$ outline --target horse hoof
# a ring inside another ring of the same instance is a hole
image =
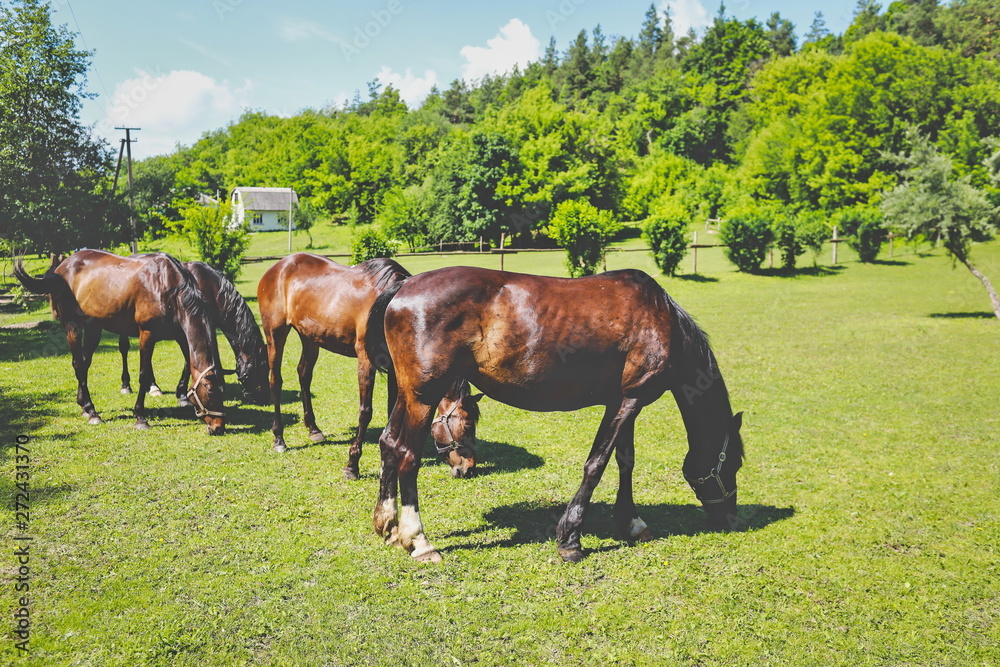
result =
[[[584,556],[582,549],[577,548],[575,549],[568,549],[558,548],[557,550],[562,560],[566,562],[577,563],[583,560]]]
[[[359,479],[359,471],[350,467],[346,467],[343,471],[344,476],[345,480],[351,481]]]
[[[419,562],[432,563],[438,563],[442,562],[442,557],[435,549],[421,554],[412,554],[412,557]]]
[[[104,423],[103,422],[103,421],[99,416],[95,415],[94,416],[90,416],[88,420],[88,424],[92,425],[96,425]]]
[[[189,407],[192,405],[190,401],[185,397],[178,397],[177,402],[179,407]]]
[[[155,385],[151,385],[148,391],[148,395],[153,396],[162,396],[163,394],[160,388]]]
[[[132,389],[129,387],[122,387],[120,391],[121,394],[126,395],[132,394]]]
[[[317,443],[324,441],[326,437],[322,432],[317,430],[318,431],[311,431],[309,434],[309,438],[312,442]]]
[[[283,443],[275,443],[273,446],[273,450],[276,452],[281,453],[285,452],[287,449],[286,445]]]
[[[136,422],[134,426],[137,430],[147,430],[151,427],[145,422]]]

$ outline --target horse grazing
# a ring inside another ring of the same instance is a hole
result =
[[[232,348],[236,362],[235,372],[248,400],[256,405],[267,405],[270,398],[266,347],[253,313],[234,285],[219,272],[204,262],[193,261],[182,263],[191,273],[206,301],[206,311],[213,329],[221,330]],[[129,337],[124,335],[119,337],[119,348],[122,358],[122,394],[132,393],[128,364]],[[179,405],[189,405],[186,394],[190,377],[189,367],[186,363],[175,391]],[[162,394],[155,379],[151,375],[151,386],[146,389],[151,396]],[[224,370],[224,375],[233,372]],[[221,362],[217,362],[217,367],[221,368]]]
[[[417,477],[424,438],[432,422],[433,407],[458,377],[469,381],[492,398],[519,408],[537,411],[568,411],[594,405],[605,405],[604,416],[585,465],[582,484],[557,525],[557,550],[564,560],[575,562],[583,558],[580,536],[584,511],[614,450],[619,470],[619,487],[613,515],[619,534],[630,540],[651,538],[651,532],[637,514],[632,492],[634,422],[640,411],[670,389],[674,394],[687,431],[689,449],[683,465],[684,474],[713,524],[722,525],[736,512],[736,474],[742,463],[741,414],[733,415],[726,388],[705,334],[653,279],[641,271],[627,270],[574,279],[543,277],[467,267],[451,267],[418,274],[379,299],[370,316],[369,331],[383,330],[385,346],[372,334],[369,357],[382,360],[387,350],[396,374],[399,396],[380,440],[382,467],[379,497],[373,516],[375,531],[421,560],[440,561],[440,556],[425,536],[418,510]],[[397,490],[403,502],[397,517]]]
[[[104,329],[122,336],[138,336],[140,351],[140,388],[134,410],[137,428],[149,428],[144,403],[152,373],[152,352],[158,340],[176,340],[189,360],[190,372],[195,379],[187,395],[196,406],[195,414],[206,422],[210,435],[221,435],[224,431],[222,373],[217,364],[218,352],[205,301],[191,273],[175,259],[163,253],[123,257],[99,250],[81,250],[67,258],[39,279],[26,274],[20,259],[15,263],[14,274],[25,288],[33,293],[50,295],[53,314],[64,326],[78,384],[77,401],[91,424],[101,423],[88,389],[88,370]]]
[[[358,478],[363,438],[372,416],[372,399],[376,368],[367,354],[365,343],[369,313],[378,296],[401,285],[411,274],[391,259],[373,259],[349,268],[311,253],[294,253],[279,261],[265,272],[258,285],[258,306],[267,345],[271,394],[274,405],[273,446],[276,451],[285,451],[280,405],[282,355],[288,333],[293,328],[298,332],[302,346],[298,370],[304,414],[303,419],[312,441],[319,442],[326,438],[315,422],[310,389],[313,372],[320,348],[358,360],[357,374],[360,399],[358,427],[344,472],[346,479]],[[452,474],[457,477],[470,476],[475,467],[475,423],[479,415],[476,396],[470,396],[468,384],[456,381],[444,388],[438,401],[449,395],[448,402],[441,407],[446,409],[448,434],[442,431],[439,445],[452,467]],[[390,411],[395,401],[395,384],[390,372],[388,405]]]

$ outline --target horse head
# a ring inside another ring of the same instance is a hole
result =
[[[463,388],[456,399],[451,393],[439,403],[438,414],[432,423],[431,431],[438,453],[444,456],[451,468],[451,475],[456,478],[469,478],[475,474],[476,456],[476,425],[480,416],[478,402],[484,394],[468,394],[468,384],[463,382]]]
[[[187,395],[189,400],[194,407],[196,416],[204,419],[210,435],[223,435],[225,428],[225,418],[223,410],[224,391],[223,386],[223,372],[213,364],[196,373],[192,373],[194,378]]]
[[[246,398],[249,402],[255,405],[268,405],[271,401],[269,378],[269,368],[266,353],[266,348],[261,347],[255,354],[241,354],[236,357],[237,366],[236,373]]]
[[[718,456],[713,459],[711,468],[707,473],[703,470],[688,470],[688,461],[685,462],[685,477],[706,512],[709,525],[714,528],[729,528],[733,526],[737,515],[737,492],[736,475],[742,464],[743,444],[740,433],[743,412],[733,415],[729,423]]]

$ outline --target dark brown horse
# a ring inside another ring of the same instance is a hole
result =
[[[190,372],[195,380],[187,395],[196,406],[196,416],[204,418],[210,434],[217,435],[224,433],[224,423],[221,369],[217,365],[218,352],[204,299],[191,273],[175,259],[163,253],[124,257],[97,250],[81,250],[67,258],[39,279],[28,275],[19,259],[13,272],[23,286],[35,294],[50,294],[53,314],[64,326],[78,383],[77,401],[91,424],[101,423],[88,389],[88,370],[104,329],[122,336],[138,336],[140,351],[140,388],[135,406],[136,428],[148,428],[144,403],[152,372],[151,362],[154,344],[160,340],[174,340],[180,344],[190,365]]]
[[[439,561],[440,556],[425,536],[418,509],[417,478],[424,439],[432,424],[433,408],[457,378],[466,379],[494,399],[519,408],[538,411],[568,411],[594,405],[605,405],[605,413],[584,468],[583,482],[556,527],[557,550],[563,559],[576,562],[582,558],[580,534],[584,511],[614,450],[619,470],[619,487],[614,509],[615,526],[625,539],[648,539],[651,533],[636,512],[632,491],[634,423],[641,409],[672,390],[687,429],[689,449],[682,470],[713,523],[722,524],[736,513],[736,474],[742,463],[741,414],[733,415],[724,382],[704,333],[653,279],[640,271],[628,270],[575,279],[543,277],[456,266],[420,274],[379,298],[370,315],[369,356],[382,361],[387,350],[398,381],[398,398],[381,438],[382,470],[379,498],[373,516],[376,532],[421,560]],[[397,517],[397,490],[403,505]]]
[[[182,263],[191,273],[204,297],[210,322],[214,328],[222,331],[233,350],[236,363],[235,372],[247,398],[253,403],[259,405],[268,404],[270,398],[266,347],[253,313],[234,285],[219,272],[204,262],[192,261]],[[122,394],[131,394],[131,380],[128,368],[129,337],[120,335],[119,348],[122,358]],[[190,377],[189,366],[185,364],[175,392],[179,405],[188,405],[187,392]],[[146,389],[152,395],[162,394],[155,379],[151,378],[152,385]],[[221,363],[217,361],[217,367],[222,368]]]
[[[326,438],[316,424],[310,390],[313,371],[320,348],[358,360],[357,372],[360,400],[358,427],[344,472],[346,479],[357,479],[364,435],[372,417],[372,397],[376,369],[366,353],[365,342],[369,311],[379,295],[402,284],[411,275],[401,266],[391,259],[373,259],[350,268],[311,253],[295,253],[280,260],[265,273],[258,286],[258,305],[267,346],[271,378],[271,392],[275,413],[273,425],[274,449],[280,452],[286,449],[280,410],[281,372],[282,355],[288,333],[293,328],[298,332],[302,346],[298,370],[304,414],[303,420],[312,441],[319,442]],[[453,431],[438,443],[444,446],[455,477],[466,477],[475,469],[474,426],[479,415],[476,397],[468,396],[468,383],[456,382],[445,388],[435,405],[449,394],[447,426]],[[395,385],[390,372],[388,404],[390,411],[395,400]]]

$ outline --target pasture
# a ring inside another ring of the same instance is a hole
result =
[[[151,430],[135,431],[131,411],[135,398],[118,394],[120,362],[114,338],[106,334],[91,369],[91,392],[106,424],[90,427],[79,413],[68,352],[60,329],[0,330],[3,554],[0,558],[6,618],[0,661],[6,664],[88,665],[992,665],[1000,662],[1000,329],[980,284],[937,251],[897,253],[894,260],[863,266],[841,247],[841,266],[804,270],[791,277],[738,275],[715,250],[699,254],[700,276],[658,279],[709,333],[736,410],[743,410],[747,458],[739,476],[740,532],[708,532],[680,468],[687,444],[678,409],[669,394],[644,410],[636,426],[635,495],[640,514],[656,535],[650,543],[626,544],[613,538],[611,513],[618,478],[612,462],[583,524],[586,560],[573,566],[558,559],[553,539],[556,521],[576,489],[602,410],[571,413],[528,413],[483,399],[479,477],[458,481],[429,453],[420,475],[421,513],[428,535],[445,559],[440,565],[421,564],[376,538],[370,522],[378,485],[378,435],[384,423],[385,380],[380,377],[359,480],[346,483],[341,474],[358,411],[354,360],[321,353],[313,383],[317,419],[329,442],[312,444],[302,424],[297,378],[298,340],[290,335],[283,368],[287,453],[271,451],[270,408],[228,403],[227,435],[214,438],[169,396],[149,399]],[[20,531],[15,522],[15,437],[29,435],[30,524]],[[510,270],[564,276],[562,253],[522,253],[504,258]],[[414,273],[453,263],[497,267],[497,256],[449,257],[399,258]],[[175,383],[182,359],[176,346],[160,343],[153,360],[164,387]],[[11,631],[21,595],[30,597],[30,655],[20,656]],[[18,536],[30,536],[30,593],[16,593]],[[1000,241],[973,251],[984,273],[1000,281]],[[633,266],[656,274],[647,253],[611,254],[609,269]],[[268,264],[249,264],[237,287],[248,297]],[[0,320],[48,319],[46,303],[30,314]],[[222,340],[223,361],[231,368],[232,353]]]

